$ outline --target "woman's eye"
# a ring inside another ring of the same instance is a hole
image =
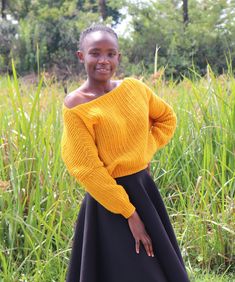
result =
[[[117,53],[109,53],[109,57],[114,57],[116,54]]]
[[[100,54],[97,52],[96,52],[89,53],[93,56],[98,56]]]

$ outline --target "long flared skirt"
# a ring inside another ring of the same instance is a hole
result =
[[[86,193],[81,205],[75,229],[71,255],[67,275],[67,282],[188,282],[189,280],[174,232],[165,207],[160,194],[153,180],[146,169],[133,174],[116,178],[118,184],[122,185],[128,194],[131,202],[135,207],[152,241],[155,257],[148,256],[142,242],[140,244],[140,251],[137,255],[135,248],[135,241],[128,224],[128,221],[122,215],[112,213],[99,204],[89,193]]]

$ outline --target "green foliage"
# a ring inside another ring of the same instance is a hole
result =
[[[19,56],[20,67],[21,71],[37,70],[37,62],[36,51],[38,47],[41,68],[48,69],[52,66],[55,66],[59,69],[66,69],[70,72],[76,70],[76,56],[77,44],[80,32],[85,26],[97,20],[97,15],[92,13],[83,14],[83,12],[75,11],[73,4],[65,3],[60,8],[55,7],[49,8],[49,5],[42,6],[40,9],[37,9],[37,16],[33,15],[28,16],[27,20],[20,20],[18,47],[15,57]]]
[[[13,66],[13,78],[0,78],[0,129],[2,133],[0,143],[0,281],[64,281],[69,258],[73,232],[73,228],[84,192],[66,170],[60,156],[60,144],[62,129],[62,112],[63,90],[59,84],[52,84],[43,76],[37,86],[25,84],[18,79]],[[215,77],[209,67],[207,78],[196,79],[200,74],[194,73],[194,81],[186,79],[177,84],[173,80],[165,81],[160,79],[152,86],[156,88],[157,93],[172,105],[178,117],[178,125],[174,137],[168,146],[156,153],[151,164],[152,176],[159,186],[160,191],[166,205],[178,239],[192,281],[234,281],[235,227],[234,199],[235,187],[235,81],[232,74]],[[208,272],[218,273],[219,277],[213,274],[209,275]]]
[[[135,64],[141,61],[148,72],[153,72],[153,61],[156,43],[160,47],[159,52],[159,66],[167,66],[166,71],[167,76],[179,77],[182,74],[187,74],[189,68],[193,65],[200,74],[205,74],[208,62],[217,74],[222,73],[226,68],[226,56],[230,54],[233,60],[235,60],[235,47],[234,40],[235,36],[234,23],[234,4],[224,0],[216,1],[189,1],[189,22],[186,27],[183,21],[182,1],[154,1],[140,5],[129,5],[129,10],[132,17],[133,31],[130,36],[132,40],[126,39],[124,45],[129,47],[125,49],[130,63]]]
[[[113,25],[116,25],[120,20],[122,16],[121,15],[119,10],[122,6],[124,4],[124,0],[116,1],[110,0],[106,0],[104,4],[104,6],[106,14],[106,18],[111,18],[111,21]],[[100,11],[100,5],[99,1],[93,0],[81,0],[77,1],[77,8],[80,10],[84,12],[88,12],[97,13],[97,15]]]
[[[119,1],[109,0],[104,2],[92,0],[21,0],[7,0],[6,13],[18,21],[18,25],[13,25],[10,20],[0,20],[0,67],[0,73],[11,71],[10,62],[13,56],[20,74],[22,74],[40,69],[55,72],[63,78],[82,72],[82,68],[77,62],[75,54],[77,47],[77,43],[81,30],[95,22],[104,22],[117,27],[121,20],[125,18],[121,11],[127,11],[127,18],[131,14],[131,21],[126,28],[126,38],[120,38],[120,44],[123,55],[123,62],[119,72],[127,75],[132,74],[140,75],[154,72],[154,60],[156,45],[160,48],[158,52],[158,68],[164,67],[166,76],[178,79],[185,75],[190,75],[189,68],[193,68],[202,75],[206,74],[206,69],[208,62],[216,74],[221,74],[227,71],[227,65],[226,58],[230,58],[231,64],[235,64],[235,5],[234,1],[219,0],[215,2],[211,0],[199,1],[188,1],[188,12],[189,20],[186,25],[183,20],[183,13],[182,0],[154,0],[148,1],[140,0],[136,2],[123,0]],[[37,66],[38,58],[40,62],[40,67]]]
[[[175,228],[182,231],[181,243],[184,247],[185,254],[192,263],[192,258],[196,261],[199,268],[217,268],[234,270],[232,264],[234,260],[235,248],[234,240],[235,236],[235,216],[234,212],[235,180],[235,96],[235,81],[231,74],[229,79],[224,75],[216,78],[208,66],[207,78],[193,82],[185,78],[179,85],[171,85],[165,86],[157,85],[158,92],[165,96],[171,87],[172,91],[168,98],[176,110],[178,119],[178,126],[171,144],[157,154],[153,166],[153,171],[156,180],[160,183],[160,187],[167,187],[161,189],[163,195],[175,221]],[[181,221],[179,214],[182,216]]]
[[[8,72],[11,67],[11,56],[15,46],[14,47],[15,37],[17,33],[17,29],[16,25],[12,24],[12,23],[5,20],[0,21],[0,69],[0,73],[3,72]]]
[[[99,8],[96,1],[69,1],[67,0],[53,1],[42,0],[38,1],[26,1],[16,1],[15,7],[10,0],[7,7],[9,11],[18,21],[17,29],[7,20],[2,21],[1,30],[1,40],[0,44],[5,47],[0,49],[0,61],[4,68],[1,68],[0,72],[6,72],[9,67],[9,62],[12,57],[15,59],[16,65],[21,74],[33,71],[37,72],[38,67],[37,65],[39,57],[40,69],[50,70],[53,66],[63,77],[81,71],[81,67],[78,66],[76,57],[77,43],[82,30],[93,23],[100,21]],[[117,23],[120,17],[118,10],[119,5],[114,5],[112,1],[107,1],[106,7],[107,11],[107,22]],[[17,33],[17,37],[13,36]],[[14,32],[11,30],[15,28]]]

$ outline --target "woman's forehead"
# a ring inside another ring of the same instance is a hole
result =
[[[113,35],[107,32],[103,31],[94,31],[96,32],[92,32],[86,35],[85,39],[84,37],[83,47],[88,48],[95,48],[95,46],[105,45],[109,46],[113,46],[113,48],[117,48],[118,50],[118,43],[117,38]]]

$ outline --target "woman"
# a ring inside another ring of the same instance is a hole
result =
[[[62,158],[69,172],[86,190],[85,197],[82,202],[78,217],[67,276],[67,281],[74,282],[183,282],[189,281],[176,239],[163,202],[156,186],[147,170],[148,164],[156,151],[166,145],[173,135],[176,125],[176,117],[171,107],[151,91],[144,83],[132,78],[126,78],[122,81],[111,80],[120,61],[120,55],[117,36],[112,29],[102,25],[94,25],[83,32],[80,37],[80,49],[77,53],[80,62],[84,64],[88,79],[77,89],[64,98],[63,113],[64,128],[61,143],[61,150]]]

